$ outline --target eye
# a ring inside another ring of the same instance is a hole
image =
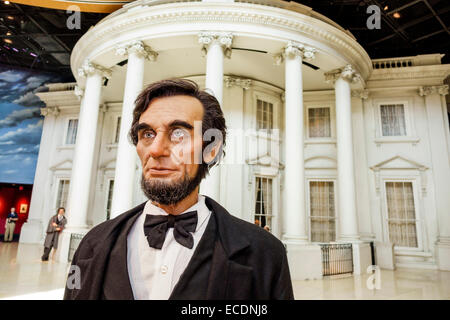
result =
[[[145,139],[150,139],[154,138],[155,134],[154,136],[154,132],[150,131],[145,131],[142,136]]]
[[[171,141],[174,142],[181,142],[186,137],[187,133],[186,131],[180,128],[176,128],[178,129],[174,129],[171,134]]]

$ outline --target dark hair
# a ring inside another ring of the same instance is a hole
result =
[[[58,214],[61,209],[64,210],[65,213],[65,208],[63,207],[59,207],[57,210],[57,212]]]
[[[133,119],[129,133],[129,136],[133,144],[136,146],[138,142],[138,135],[137,128],[140,117],[147,109],[152,100],[156,98],[176,96],[182,95],[194,97],[200,101],[204,109],[204,113],[202,121],[202,135],[209,129],[216,128],[222,133],[222,144],[214,159],[208,164],[204,162],[202,157],[202,163],[199,168],[201,180],[209,173],[209,169],[219,162],[225,153],[223,150],[226,140],[226,128],[225,119],[219,103],[213,95],[203,90],[200,90],[197,84],[193,81],[185,79],[177,79],[175,78],[158,81],[153,83],[148,86],[140,93],[135,102],[135,107],[133,113]],[[203,140],[202,152],[207,145]],[[212,142],[216,144],[217,140]]]

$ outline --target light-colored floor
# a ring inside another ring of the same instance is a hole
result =
[[[293,281],[295,299],[305,300],[322,299],[450,299],[450,272],[431,270],[405,269],[398,269],[394,271],[381,270],[380,289],[369,290],[367,282],[370,275],[366,274],[362,275],[326,277],[322,280]],[[59,263],[52,261],[42,263],[40,259],[43,249],[43,245],[9,243],[0,242],[0,299],[62,299],[69,264]]]

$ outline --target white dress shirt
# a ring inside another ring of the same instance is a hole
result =
[[[169,215],[164,210],[153,204],[148,200],[142,213],[136,220],[127,236],[127,258],[128,274],[134,297],[137,300],[165,300],[169,298],[172,291],[188,264],[207,226],[211,213],[205,203],[205,197],[199,194],[198,197],[198,202],[180,214],[195,210],[198,212],[198,221],[195,232],[193,234],[194,244],[192,249],[187,248],[178,243],[175,239],[173,233],[173,228],[168,229],[164,243],[161,249],[156,249],[149,246],[144,231],[145,216],[148,214],[157,215]]]

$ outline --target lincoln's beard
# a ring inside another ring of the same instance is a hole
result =
[[[158,179],[158,178],[146,180],[143,173],[141,179],[141,188],[148,199],[163,205],[172,205],[177,203],[184,199],[193,192],[194,189],[200,184],[202,177],[200,167],[199,167],[195,176],[192,179],[186,172],[183,178],[172,182],[166,182],[162,179]]]

